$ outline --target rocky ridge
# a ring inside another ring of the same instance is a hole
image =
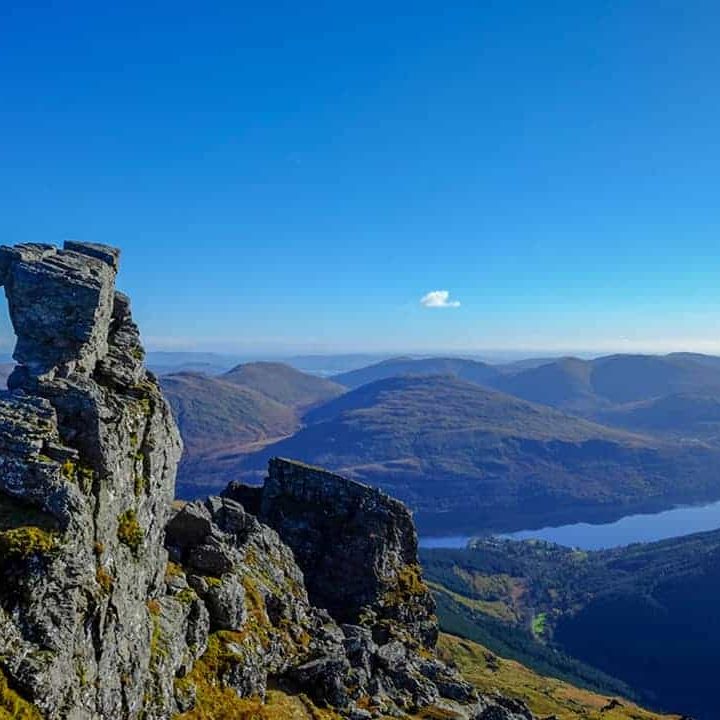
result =
[[[0,717],[63,719],[125,718],[149,720],[245,717],[241,698],[263,698],[269,687],[304,696],[340,717],[357,718],[415,715],[506,720],[532,717],[522,704],[503,698],[481,696],[434,655],[437,629],[432,598],[418,571],[415,529],[404,505],[370,488],[291,461],[273,460],[263,489],[232,485],[222,496],[179,506],[173,505],[175,473],[181,450],[180,438],[155,377],[143,367],[144,353],[127,297],[114,289],[120,252],[107,246],[68,242],[63,249],[35,244],[0,248],[0,283],[4,286],[17,339],[14,369],[0,408]]]

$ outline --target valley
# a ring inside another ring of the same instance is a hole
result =
[[[713,429],[720,420],[720,402],[714,398],[720,383],[720,360],[705,356],[679,354],[668,356],[614,356],[591,361],[576,359],[543,360],[497,365],[462,358],[392,359],[327,378],[308,374],[280,363],[248,363],[221,374],[173,373],[161,377],[187,445],[179,473],[179,494],[188,499],[237,479],[260,483],[267,459],[274,455],[295,457],[382,487],[412,505],[422,533],[438,535],[507,532],[579,522],[611,522],[632,514],[659,512],[684,504],[709,503],[720,498],[720,444]]]
[[[438,595],[441,623],[445,630],[484,642],[506,657],[514,657],[535,668],[597,688],[605,683],[584,668],[590,667],[616,678],[647,704],[668,710],[680,708],[701,720],[715,718],[713,680],[720,630],[716,616],[715,595],[720,587],[720,530],[592,553],[539,541],[475,540],[464,550],[423,550],[423,566]],[[557,651],[579,662],[557,667]]]

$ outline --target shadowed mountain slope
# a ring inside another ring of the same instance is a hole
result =
[[[696,438],[715,444],[720,443],[720,391],[712,394],[691,393],[670,395],[649,400],[626,404],[594,414],[596,419],[609,425],[651,433],[686,438]]]
[[[451,595],[454,602],[440,602],[441,624],[453,626],[462,621],[470,636],[494,630],[492,637],[513,638],[521,630],[534,635],[548,650],[567,654],[624,682],[647,703],[672,710],[682,709],[700,720],[712,720],[717,717],[717,694],[713,684],[720,655],[720,624],[717,619],[717,594],[720,587],[720,530],[590,553],[539,541],[477,540],[466,550],[426,550],[421,557],[428,578]],[[538,652],[530,665],[542,657]]]

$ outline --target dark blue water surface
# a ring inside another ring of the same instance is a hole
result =
[[[579,523],[557,527],[548,527],[535,530],[526,530],[501,535],[504,537],[519,540],[532,539],[540,539],[566,546],[590,550],[606,549],[641,542],[651,542],[720,528],[720,501],[701,506],[684,506],[653,514],[630,515],[612,523],[600,524]],[[421,537],[420,544],[424,548],[464,548],[472,536]]]

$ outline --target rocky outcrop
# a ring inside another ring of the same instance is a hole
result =
[[[164,592],[166,553],[162,542],[174,489],[174,472],[181,450],[180,438],[155,380],[143,367],[143,352],[126,297],[114,290],[119,252],[103,246],[68,243],[62,251],[42,244],[0,248],[0,275],[18,341],[14,357],[19,364],[8,381],[12,392],[0,401],[0,544],[5,549],[0,558],[0,658],[9,682],[48,718],[138,717],[151,679],[153,619],[146,603]]]
[[[243,694],[262,694],[270,683],[291,693],[306,693],[317,703],[335,708],[342,717],[361,718],[411,715],[427,707],[450,718],[531,718],[512,713],[496,701],[482,698],[452,670],[433,656],[437,630],[432,597],[421,577],[417,563],[417,539],[410,514],[405,506],[382,493],[333,474],[289,460],[272,459],[263,489],[233,483],[220,498],[186,504],[170,521],[166,540],[171,559],[183,568],[185,580],[210,611],[211,639],[210,662],[205,655],[191,674],[181,681],[202,709],[206,700],[208,665],[222,657],[223,681]],[[204,711],[211,715],[209,702]]]
[[[153,720],[242,717],[241,698],[263,698],[269,685],[326,706],[337,716],[357,719],[410,714],[431,706],[445,718],[530,718],[524,707],[481,697],[452,670],[434,657],[436,626],[432,599],[417,566],[417,542],[411,517],[402,504],[370,488],[290,461],[273,460],[263,489],[232,485],[223,496],[178,506],[173,504],[175,470],[182,449],[178,433],[155,378],[143,368],[144,353],[127,298],[114,289],[120,254],[112,247],[68,242],[62,250],[45,244],[0,248],[0,274],[18,341],[8,393],[0,396],[0,718],[5,707],[20,708],[25,718]]]
[[[418,639],[425,647],[433,647],[437,639],[437,626],[434,600],[426,585],[421,581],[416,530],[410,513],[404,504],[371,487],[345,479],[321,469],[279,458],[270,459],[268,475],[261,492],[234,483],[224,494],[247,500],[255,506],[260,520],[274,528],[292,549],[303,572],[311,601],[326,610],[340,622],[357,623],[362,619],[373,624],[377,638],[385,640],[402,635],[404,639]]]

